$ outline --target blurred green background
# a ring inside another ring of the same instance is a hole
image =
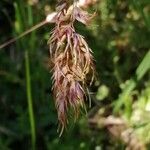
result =
[[[78,23],[75,25],[77,30],[80,34],[84,35],[90,47],[92,48],[96,62],[97,75],[97,79],[94,84],[90,87],[90,92],[92,104],[90,109],[87,102],[88,115],[82,114],[79,119],[75,124],[72,120],[67,129],[63,134],[61,138],[58,137],[57,128],[57,114],[52,96],[51,87],[51,75],[48,64],[49,60],[49,52],[47,42],[50,32],[54,26],[50,24],[44,26],[5,48],[0,49],[0,150],[86,150],[121,150],[125,149],[132,150],[141,150],[150,149],[150,0],[101,0],[87,9],[90,12],[96,12],[96,16],[91,22],[88,27]],[[0,0],[0,45],[9,39],[19,35],[26,30],[44,20],[46,15],[55,10],[56,0]]]

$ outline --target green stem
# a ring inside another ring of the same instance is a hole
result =
[[[119,70],[118,63],[119,57],[117,55],[116,58],[115,56],[113,60],[114,68],[114,74],[119,85],[121,85],[123,83]]]
[[[28,107],[29,115],[31,130],[31,134],[32,146],[32,150],[35,150],[36,139],[35,124],[34,114],[33,107],[32,95],[31,88],[31,84],[30,73],[30,69],[29,58],[28,51],[25,51],[25,61],[26,77],[26,87],[27,95]]]

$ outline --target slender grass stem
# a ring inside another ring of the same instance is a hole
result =
[[[10,44],[15,42],[19,39],[30,33],[39,28],[42,26],[43,26],[48,23],[44,20],[45,21],[43,21],[36,25],[27,30],[18,36],[6,42],[1,45],[0,44],[0,49],[1,49],[9,45]]]
[[[35,124],[35,120],[33,108],[33,102],[32,97],[31,86],[30,71],[30,67],[29,58],[28,51],[25,51],[25,62],[26,78],[26,87],[27,95],[28,107],[29,115],[31,130],[31,134],[32,146],[32,150],[35,150],[36,142],[36,133]]]

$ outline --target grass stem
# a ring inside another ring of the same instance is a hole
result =
[[[32,150],[35,150],[36,140],[36,136],[35,121],[33,107],[33,102],[32,98],[31,85],[30,71],[30,67],[29,58],[28,51],[25,51],[25,62],[26,78],[26,87],[27,95],[28,107],[29,115],[31,130],[31,134],[32,146]]]

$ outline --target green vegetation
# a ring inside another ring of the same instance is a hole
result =
[[[51,79],[51,75],[49,67],[49,49],[47,42],[50,32],[54,24],[47,24],[23,37],[16,42],[0,50],[0,150],[60,150],[122,150],[126,148],[136,150],[137,146],[141,150],[150,149],[150,7],[149,0],[101,0],[86,10],[93,13],[96,12],[96,15],[87,27],[77,22],[76,27],[79,33],[84,35],[93,52],[96,61],[97,79],[94,84],[90,87],[89,92],[91,95],[91,109],[87,101],[87,106],[88,114],[82,114],[76,123],[72,121],[60,139],[57,131],[57,115],[51,90],[52,84]],[[0,45],[12,37],[16,37],[22,33],[45,19],[46,14],[55,10],[56,1],[50,0],[40,1],[36,3],[32,0],[26,1],[16,0],[12,1],[8,0],[0,0]],[[70,120],[74,119],[70,115]]]

